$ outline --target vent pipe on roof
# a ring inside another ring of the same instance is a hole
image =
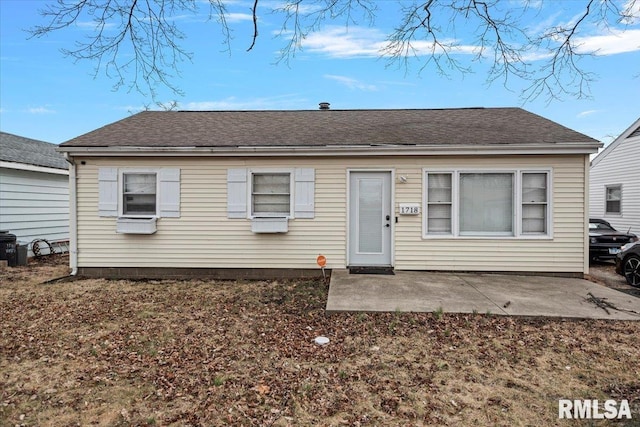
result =
[[[330,103],[328,102],[320,102],[319,105],[319,109],[322,110],[329,110],[330,108]]]

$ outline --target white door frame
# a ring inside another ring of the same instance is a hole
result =
[[[395,169],[391,168],[347,168],[346,173],[346,225],[345,229],[346,235],[346,244],[345,248],[346,254],[346,264],[347,268],[351,264],[350,257],[350,204],[351,188],[350,181],[351,173],[366,172],[385,172],[390,174],[390,207],[390,240],[389,244],[391,267],[395,267],[395,220],[396,216],[395,207]]]

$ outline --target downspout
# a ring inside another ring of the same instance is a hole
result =
[[[76,276],[78,272],[77,226],[77,191],[76,168],[76,164],[66,151],[64,154],[65,159],[69,164],[69,191],[70,205],[69,220],[70,242],[70,260],[71,276]]]
[[[583,234],[584,232],[583,241],[583,250],[584,254],[583,259],[583,274],[586,279],[590,272],[590,257],[589,253],[590,239],[589,233],[590,201],[590,155],[585,155],[584,166],[585,174],[584,172],[585,182],[584,189],[585,193],[583,198],[584,202],[584,215]]]

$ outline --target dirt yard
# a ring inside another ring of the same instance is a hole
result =
[[[327,287],[322,281],[274,282],[152,281],[143,282],[91,280],[42,284],[45,280],[67,274],[66,259],[58,256],[29,266],[0,270],[0,426],[139,425],[211,426],[226,425],[261,426],[381,426],[543,426],[640,425],[640,322],[508,318],[484,314],[470,315],[387,313],[324,314]],[[558,399],[628,399],[633,420],[613,421],[558,420]],[[327,336],[331,342],[323,347],[313,343],[316,336]]]

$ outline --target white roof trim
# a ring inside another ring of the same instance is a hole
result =
[[[404,145],[339,146],[323,146],[311,147],[307,146],[259,147],[59,147],[58,151],[65,152],[72,156],[210,156],[232,157],[287,156],[334,156],[338,157],[359,156],[449,155],[483,155],[538,154],[550,155],[565,154],[593,154],[603,145],[599,142],[587,143],[578,143],[513,145],[463,145],[459,146],[449,145],[410,146]]]
[[[64,169],[60,169],[40,166],[22,163],[12,162],[0,161],[0,167],[10,169],[27,171],[45,173],[52,174],[65,175],[69,176],[69,171]]]
[[[591,167],[595,166],[620,144],[622,141],[626,140],[628,136],[640,126],[640,117],[634,123],[612,142],[601,152],[593,159],[591,163]]]

